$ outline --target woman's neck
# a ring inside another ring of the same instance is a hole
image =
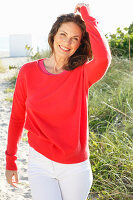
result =
[[[52,65],[50,66],[54,66],[55,70],[59,70],[62,69],[65,64],[67,64],[68,60],[68,58],[57,57],[55,54],[51,54],[53,55],[49,58]]]

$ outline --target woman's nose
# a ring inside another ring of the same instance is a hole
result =
[[[67,38],[66,37],[63,41],[67,44],[71,45],[69,44],[71,44],[71,39]]]

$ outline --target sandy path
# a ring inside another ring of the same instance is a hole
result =
[[[9,87],[9,81],[5,79],[8,78],[12,76],[15,71],[16,70],[10,70],[9,72],[8,67],[6,73],[0,73],[0,200],[25,200],[23,199],[31,200],[31,192],[29,186],[27,170],[28,156],[28,149],[29,147],[27,142],[20,141],[18,148],[18,152],[17,154],[18,158],[17,162],[18,170],[19,181],[18,188],[15,188],[9,185],[6,180],[5,175],[5,153],[7,141],[7,134],[8,126],[10,115],[12,103],[9,102],[4,100],[7,97],[13,95],[9,93],[8,94],[4,93],[4,90]],[[14,59],[15,62],[13,63],[13,60],[9,61],[12,62],[11,64],[15,64],[16,60]],[[6,64],[7,62],[6,68],[8,64],[8,62],[5,58]],[[20,61],[21,65],[23,61],[21,59]]]

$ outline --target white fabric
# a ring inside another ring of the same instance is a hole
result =
[[[90,163],[89,159],[83,162],[74,164],[64,164],[53,161],[47,158],[29,146],[29,151],[28,172],[29,182],[31,190],[31,192],[33,200],[86,200],[90,190],[93,181],[93,177]]]

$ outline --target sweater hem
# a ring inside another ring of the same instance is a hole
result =
[[[45,141],[39,138],[36,134],[29,132],[28,133],[28,142],[31,147],[35,149],[35,150],[43,155],[49,159],[56,162],[66,164],[70,164],[79,163],[85,161],[89,158],[90,154],[89,151],[89,147],[84,150],[84,149],[78,153],[76,151],[71,154],[75,154],[73,155],[71,155],[69,154],[66,159],[66,155],[62,153],[62,156],[58,157],[56,156],[59,155],[61,155],[61,153],[59,154],[59,150],[57,150],[58,152],[56,155],[56,151],[54,151],[54,149],[53,144],[48,141]],[[47,148],[44,147],[46,146]],[[48,144],[49,142],[49,146]]]

